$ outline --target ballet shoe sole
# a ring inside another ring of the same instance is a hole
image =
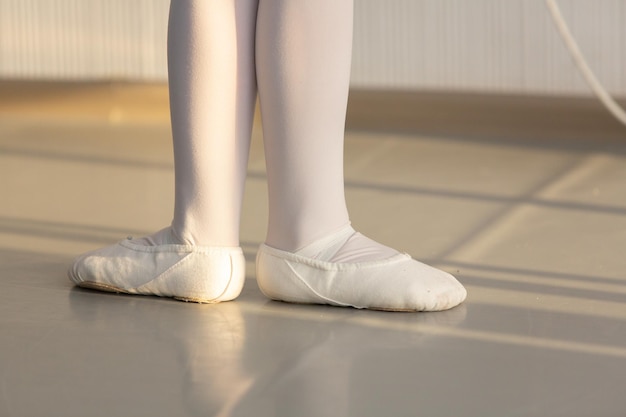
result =
[[[106,284],[84,281],[76,285],[79,287],[87,289],[100,291],[105,292],[128,295],[150,295],[148,294],[142,294],[132,293],[120,288]],[[191,297],[171,296],[173,297],[163,297],[166,298],[170,298],[174,299],[178,301],[187,302],[191,302],[201,304],[216,304],[224,301],[219,300],[210,300]],[[225,293],[228,289],[228,286],[225,291]]]
[[[406,309],[397,308],[373,307],[364,307],[360,308],[351,306],[347,306],[358,310],[367,310],[385,312],[403,312],[408,313],[423,312],[427,312],[426,310]],[[331,304],[321,303],[310,303],[293,301],[287,301],[278,299],[270,298],[273,301],[282,303],[287,304],[292,304],[304,306],[327,306],[335,308],[346,308],[346,306],[335,305]]]
[[[94,290],[113,293],[120,293],[124,294],[133,295],[132,294],[120,288],[113,286],[105,284],[93,282],[86,281],[82,281],[82,282],[75,284],[79,287]]]

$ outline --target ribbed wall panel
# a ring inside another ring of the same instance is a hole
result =
[[[574,66],[550,19],[543,0],[355,0],[355,35],[352,82],[355,87],[524,93],[587,94],[589,90]],[[169,0],[0,0],[0,77],[10,78],[115,79],[162,80],[166,78],[166,29]],[[614,94],[626,97],[626,0],[558,0],[567,21],[600,80]]]
[[[482,91],[536,93],[581,94],[589,93],[589,89],[576,68],[553,24],[544,1],[539,0],[356,0],[355,37],[352,82],[354,86],[381,88]],[[626,97],[626,0],[559,0],[559,4],[575,37],[601,82],[614,94]]]
[[[166,76],[166,31],[169,0],[0,0],[0,76],[18,78],[98,79],[103,78],[163,80]]]

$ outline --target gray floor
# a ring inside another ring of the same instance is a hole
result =
[[[248,262],[247,284],[239,300],[217,305],[198,305],[157,298],[116,295],[73,288],[64,273],[73,255],[126,237],[155,231],[170,221],[173,199],[173,169],[163,87],[137,97],[130,87],[117,90],[80,89],[27,94],[13,88],[0,109],[0,416],[497,416],[626,416],[626,132],[606,119],[608,131],[570,127],[573,140],[568,141],[567,123],[541,131],[541,141],[532,133],[538,126],[509,133],[504,129],[476,134],[420,134],[412,127],[401,132],[359,123],[353,114],[346,142],[346,182],[350,210],[356,229],[457,275],[470,291],[466,304],[442,313],[390,313],[270,302],[256,288],[253,263],[256,246],[263,240],[267,217],[266,188],[260,130],[256,125],[242,220],[242,241]]]

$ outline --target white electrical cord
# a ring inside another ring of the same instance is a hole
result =
[[[626,126],[626,112],[619,105],[609,94],[599,81],[587,63],[581,51],[564,20],[560,10],[555,0],[546,0],[547,6],[550,11],[554,22],[562,38],[580,71],[591,88],[598,98],[604,105],[612,115]]]

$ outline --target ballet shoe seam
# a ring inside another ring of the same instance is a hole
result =
[[[189,252],[181,259],[151,280],[137,287],[130,289],[136,291],[142,291],[142,288],[148,286],[162,277],[165,277],[162,279],[168,279],[167,274],[174,274],[176,270],[182,267],[193,260],[193,255],[198,254],[204,254],[200,252]],[[229,271],[229,278],[218,295],[212,298],[200,298],[197,296],[203,294],[192,294],[191,299],[202,299],[203,302],[211,302],[215,300],[218,300],[226,294],[234,278],[234,262],[232,254],[228,254]],[[177,298],[188,298],[191,296],[187,295],[188,296],[179,296]],[[200,289],[199,293],[203,293]],[[172,297],[176,298],[178,296]]]
[[[340,301],[334,300],[319,293],[313,288],[310,285],[304,278],[302,278],[300,274],[295,270],[290,262],[285,262],[289,268],[293,273],[298,280],[316,296],[329,303],[335,304],[341,306],[351,306],[351,305]]]
[[[234,268],[235,269],[232,255],[229,255],[230,271],[229,278],[222,292],[216,297],[210,300],[215,300],[219,299],[225,295],[227,293],[231,283],[233,279],[234,272]]]
[[[215,300],[218,300],[226,294],[233,280],[234,272],[234,264],[232,255],[228,254],[229,266],[229,276],[228,280],[221,291],[218,295],[210,299],[202,299],[206,302],[211,302]],[[187,259],[190,255],[182,259],[170,268],[172,270],[178,265],[185,259]],[[164,274],[169,271],[165,271],[160,276]]]
[[[186,263],[189,263],[192,256],[194,252],[189,252],[184,254],[184,256],[173,264],[157,275],[149,281],[139,286],[132,288],[132,290],[139,291],[140,288],[144,287],[149,285],[155,281],[169,273],[172,273]],[[167,277],[163,278],[167,280]],[[232,271],[231,274],[232,276]]]

